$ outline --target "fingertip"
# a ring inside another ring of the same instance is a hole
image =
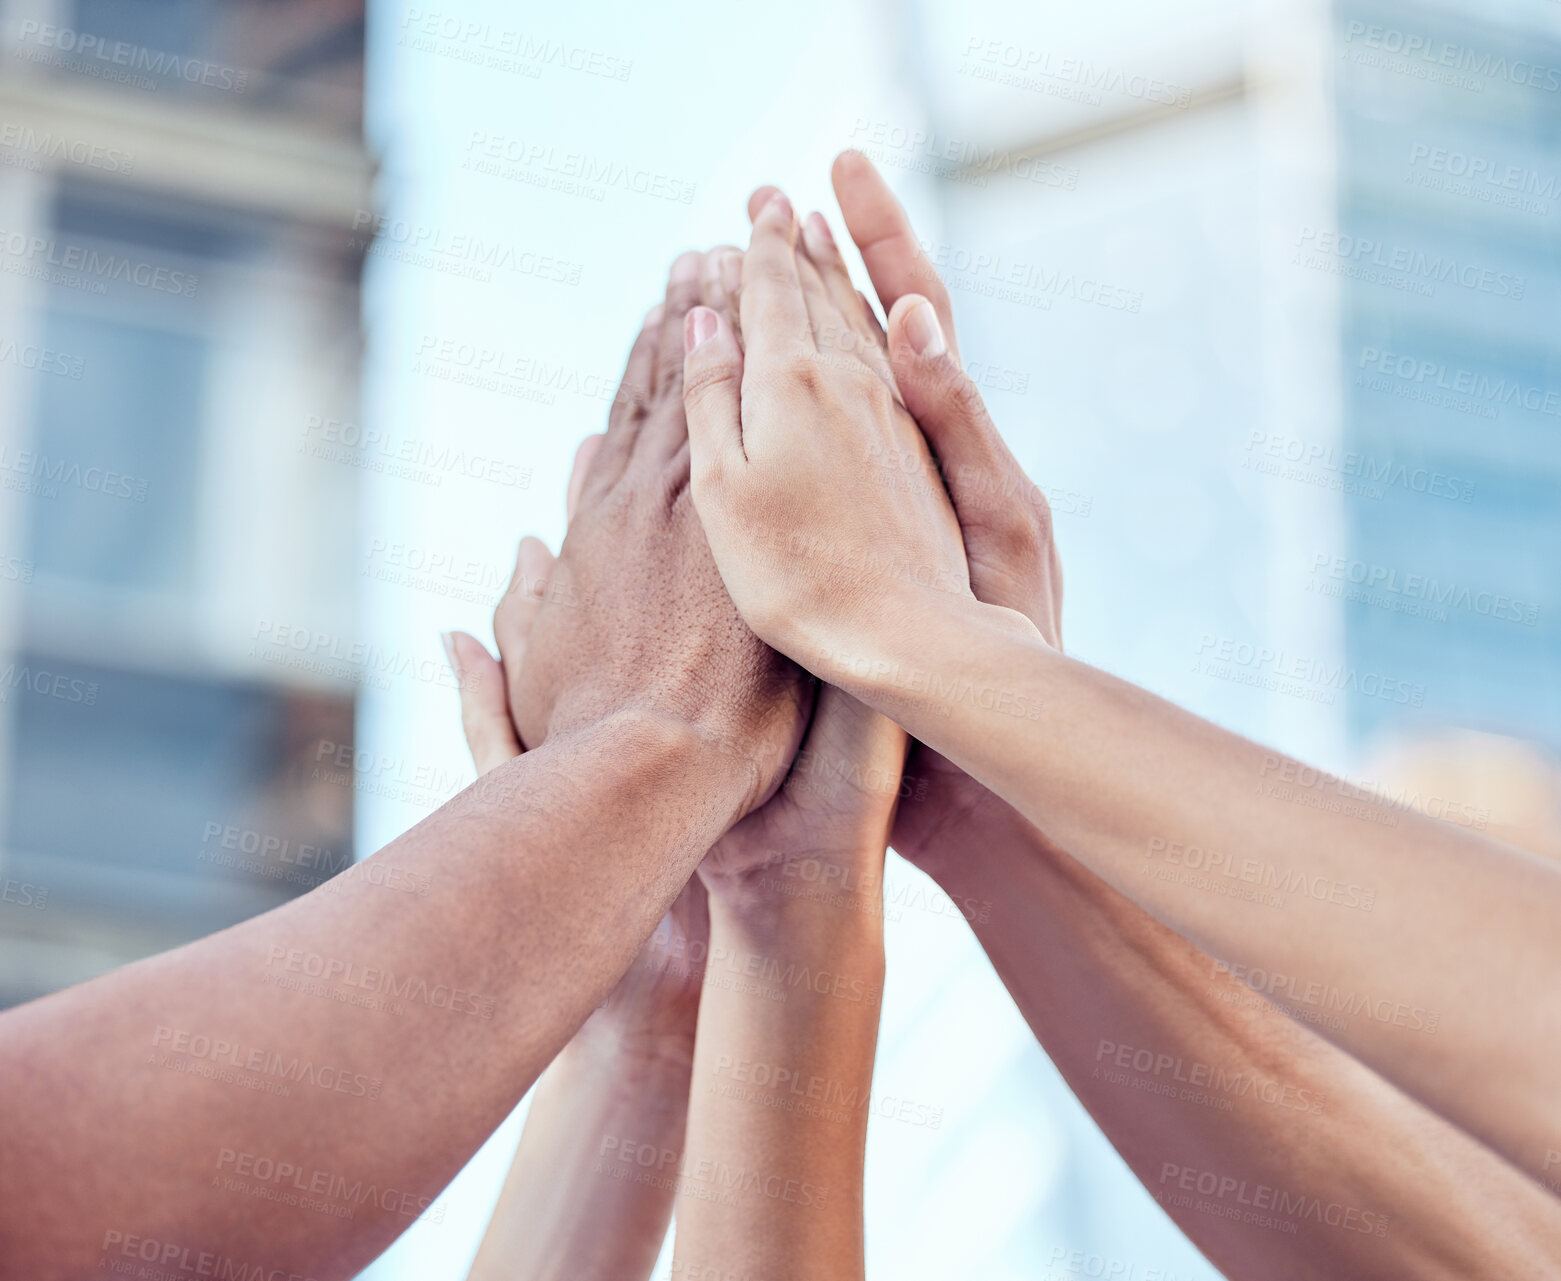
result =
[[[685,320],[684,335],[685,355],[691,355],[720,334],[722,324],[719,314],[709,307],[700,306],[691,309]]]
[[[441,638],[453,673],[456,677],[463,702],[471,698],[480,701],[490,692],[487,677],[500,665],[483,644],[470,634],[458,630],[441,633]]]
[[[748,199],[747,212],[751,222],[756,222],[760,214],[771,198],[779,189],[771,184],[764,184],[757,188]]]
[[[545,543],[531,535],[523,538],[518,548],[517,559],[521,577],[520,588],[525,594],[539,598],[545,594],[549,574],[554,562],[554,557]]]
[[[684,286],[698,281],[703,270],[705,255],[698,251],[685,251],[674,260],[668,275],[668,291],[670,295],[673,286]]]
[[[605,433],[594,433],[585,437],[577,449],[566,493],[566,522],[572,522],[582,497],[586,480],[593,462],[598,455],[601,447],[606,438]]]
[[[906,294],[897,299],[891,308],[888,330],[892,350],[901,348],[903,342],[913,356],[922,361],[936,360],[947,353],[948,345],[936,308],[925,296],[918,294]]]
[[[838,153],[832,164],[831,175],[834,180],[849,176],[865,168],[870,169],[874,168],[870,159],[861,150],[854,148],[847,148]]]

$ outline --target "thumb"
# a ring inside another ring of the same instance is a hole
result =
[[[962,526],[990,524],[981,517],[984,511],[1030,485],[989,415],[979,391],[948,348],[935,308],[925,297],[912,294],[898,298],[889,316],[888,339],[891,367],[907,410],[916,419],[938,462]]]
[[[718,483],[745,460],[740,413],[744,356],[729,321],[715,310],[702,306],[691,309],[685,322],[684,402],[690,443],[693,483],[696,493]]]
[[[479,776],[522,752],[510,719],[503,669],[478,640],[463,632],[451,632],[444,635],[446,651],[459,682],[462,727]]]

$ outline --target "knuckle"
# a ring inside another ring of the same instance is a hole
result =
[[[1033,524],[1034,536],[1038,544],[1049,544],[1052,540],[1054,529],[1054,517],[1049,501],[1039,487],[1032,482],[1028,482],[1028,500],[1026,505]]]
[[[694,367],[686,370],[684,378],[684,394],[685,402],[699,408],[705,407],[711,399],[734,392],[740,384],[740,368],[734,363],[722,362]]]
[[[780,385],[802,392],[815,399],[821,399],[825,391],[824,378],[816,360],[809,354],[788,356],[779,363],[775,371]]]
[[[777,245],[775,253],[751,253],[745,266],[751,269],[751,280],[745,268],[744,286],[758,285],[777,290],[800,291],[800,286],[794,265],[790,260],[790,249],[782,253]]]
[[[951,408],[964,422],[988,428],[992,425],[978,386],[962,371],[956,370],[951,373],[944,391]]]

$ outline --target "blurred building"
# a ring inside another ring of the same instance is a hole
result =
[[[1345,377],[1345,457],[1357,458],[1344,555],[1316,568],[1312,584],[1343,600],[1349,662],[1407,685],[1410,703],[1368,698],[1352,704],[1352,733],[1383,751],[1459,728],[1485,732],[1443,755],[1467,764],[1462,771],[1438,770],[1441,803],[1463,803],[1481,774],[1471,742],[1485,742],[1492,763],[1510,756],[1499,735],[1561,753],[1561,330],[1561,37],[1553,5],[1383,5],[1348,1],[1338,9],[1336,42],[1340,132],[1340,207],[1335,244],[1310,250],[1341,275],[1341,356]],[[1561,816],[1553,810],[1547,846],[1561,841]]]
[[[358,398],[360,239],[373,173],[362,130],[364,18],[361,0],[4,0],[0,5],[0,889],[0,1005],[25,1000],[249,917],[316,884],[351,858],[354,695],[368,670],[354,646],[356,460],[319,447],[331,424],[352,423]]]

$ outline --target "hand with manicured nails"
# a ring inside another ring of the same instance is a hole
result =
[[[743,267],[740,309],[743,343],[729,322],[708,308],[693,309],[686,328],[685,399],[694,458],[693,492],[714,558],[743,617],[761,637],[826,679],[870,644],[875,630],[970,592],[959,528],[941,483],[898,492],[892,487],[907,470],[932,474],[927,442],[897,397],[875,332],[820,218],[809,222],[807,249],[798,249],[798,227],[789,202],[777,192],[758,213]],[[904,323],[904,307],[891,315],[891,332]]]
[[[1027,617],[1048,644],[1061,650],[1062,574],[1048,501],[1019,465],[988,414],[978,388],[962,368],[949,293],[921,248],[905,212],[871,162],[858,151],[846,151],[836,159],[831,176],[844,219],[886,313],[903,315],[905,323],[891,329],[888,358],[901,396],[926,437],[960,525],[972,591],[979,601],[1013,610]],[[928,786],[922,800],[900,806],[892,839],[896,851],[924,868],[942,857],[963,857],[962,831],[978,810],[1009,810],[1009,805],[940,754],[918,743],[905,772]],[[750,208],[766,193],[761,188]]]
[[[1048,644],[1060,650],[1061,572],[1047,500],[1021,468],[991,420],[977,387],[962,369],[948,291],[925,256],[902,207],[868,158],[851,150],[838,156],[831,175],[847,228],[860,252],[891,328],[885,337],[865,301],[846,287],[837,288],[840,310],[874,335],[891,385],[926,437],[931,456],[925,467],[893,470],[885,459],[884,478],[927,493],[948,492],[958,522],[973,594],[980,601],[1014,610],[1028,618]],[[977,810],[1010,808],[984,786],[934,750],[917,743],[906,766],[906,776],[927,784],[921,799],[899,806],[892,843],[902,855],[924,867],[944,856],[961,857],[960,831]],[[820,275],[836,281],[845,270],[821,214],[804,221],[798,255],[815,261]],[[750,198],[749,213],[756,222],[778,191],[763,186]]]
[[[736,769],[749,769],[752,778],[736,820],[772,794],[793,758],[812,702],[811,681],[745,626],[721,581],[689,494],[689,446],[683,408],[681,335],[686,316],[700,300],[707,257],[691,252],[673,265],[664,304],[653,311],[633,348],[604,438],[589,447],[574,521],[535,605],[538,575],[528,569],[524,547],[516,581],[497,610],[494,623],[520,741],[530,748],[552,733],[631,708],[686,724],[729,755]],[[534,609],[525,665],[509,663],[517,613]]]

